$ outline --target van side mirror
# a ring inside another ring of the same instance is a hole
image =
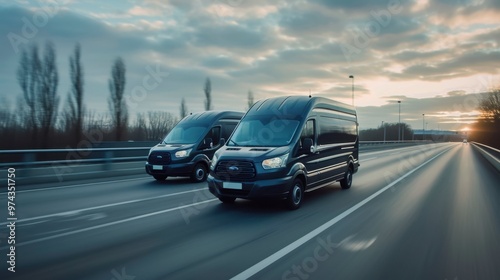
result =
[[[315,152],[315,149],[313,141],[311,138],[306,138],[303,140],[303,144],[302,149],[304,153],[311,153],[311,154]]]
[[[226,141],[225,138],[221,138],[220,141],[220,146],[226,145],[225,144]]]
[[[211,148],[213,147],[213,143],[212,138],[205,138],[203,141],[202,145],[201,146],[202,149],[206,149]]]

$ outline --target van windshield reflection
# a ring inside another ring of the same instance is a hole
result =
[[[260,119],[246,119],[242,120],[236,129],[227,146],[256,146],[275,147],[288,145],[291,141],[299,125],[299,120],[272,118],[274,119],[265,118]]]
[[[178,125],[171,130],[168,134],[163,141],[164,144],[188,144],[195,143],[202,135],[205,131],[207,127],[203,126],[180,126]]]

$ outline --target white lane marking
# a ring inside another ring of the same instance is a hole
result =
[[[93,213],[95,214],[91,214],[85,215],[84,216],[77,218],[79,219],[92,221],[100,219],[107,217],[107,215],[103,213]]]
[[[66,228],[50,231],[46,232],[42,232],[35,234],[35,236],[46,235],[50,235],[52,234],[66,231],[71,230],[74,228],[72,227],[68,228]]]
[[[371,152],[365,151],[367,152],[361,151],[359,151],[359,154],[362,155],[372,155],[376,154],[387,153],[389,151],[398,151],[407,150],[411,150],[419,146],[410,146],[412,147],[407,147],[392,149],[386,149],[379,151]]]
[[[75,234],[89,231],[127,222],[141,219],[153,216],[170,212],[190,207],[211,202],[218,200],[219,199],[216,198],[190,204],[168,209],[163,210],[149,213],[137,216],[132,217],[125,219],[107,223],[81,229],[54,235],[38,239],[28,241],[19,243],[15,243],[17,247],[28,245],[58,238]],[[9,248],[8,245],[0,248],[1,250]]]
[[[416,146],[405,147],[393,149],[387,149],[379,151],[371,152],[367,152],[359,151],[360,155],[368,155],[381,154],[385,153],[398,151],[398,153],[400,153],[406,150],[415,150],[415,148],[423,147],[423,145],[414,145]],[[437,148],[439,147],[438,145],[440,144],[426,144],[424,145],[428,145],[432,148]],[[440,143],[443,144],[447,144],[445,143]]]
[[[377,239],[377,236],[368,240],[356,241],[351,241],[351,239],[355,236],[349,236],[349,237],[345,239],[339,244],[342,249],[349,251],[355,252],[365,250],[369,248]]]
[[[57,213],[40,216],[29,218],[18,219],[16,223],[20,223],[28,221],[43,219],[62,216],[73,216],[85,211],[100,209],[133,203],[146,201],[156,199],[179,195],[199,191],[206,190],[206,188],[201,189],[197,189],[169,194],[141,199],[138,199],[121,202],[91,207],[81,209],[73,210]],[[1,225],[5,225],[9,222],[4,222],[0,224]]]
[[[42,220],[42,221],[35,222],[23,224],[19,224],[18,226],[16,223],[16,226],[21,227],[26,226],[30,226],[46,222],[46,220]]]
[[[25,190],[17,190],[16,188],[16,193],[24,193],[42,191],[47,191],[51,190],[69,188],[86,186],[93,185],[105,184],[121,182],[125,182],[135,180],[143,180],[149,178],[147,177],[142,177],[140,178],[135,178],[119,180],[109,181],[105,181],[90,183],[81,184],[64,186],[54,187],[48,187],[46,188],[42,187],[37,189]],[[0,195],[5,195],[8,193],[6,192],[1,192]]]
[[[371,157],[373,158],[364,159],[360,159],[360,162],[364,162],[378,158],[379,157]]]
[[[451,149],[450,147],[423,163],[386,186],[363,200],[347,210],[300,238],[249,268],[237,275],[231,278],[236,280],[243,279],[247,279],[253,276],[280,259],[326,230],[340,221],[390,188],[419,169],[445,152]]]

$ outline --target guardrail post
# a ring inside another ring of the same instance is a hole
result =
[[[36,158],[36,157],[35,153],[30,153],[32,152],[24,154],[23,158],[24,166],[23,164],[22,176],[25,177],[29,177],[30,175],[31,166],[29,166],[29,163],[35,162]]]
[[[112,151],[106,151],[105,154],[105,158],[103,166],[104,171],[105,170],[110,170],[111,168],[112,163],[113,153]]]

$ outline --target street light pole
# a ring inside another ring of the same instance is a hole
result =
[[[354,76],[352,75],[350,75],[349,78],[352,79],[352,106],[354,106]]]
[[[423,126],[423,132],[422,136],[423,134],[422,140],[425,140],[425,114],[422,114],[423,120],[422,124]]]
[[[401,125],[400,121],[401,107],[401,101],[398,101],[399,106],[399,110],[398,125],[398,141],[401,141]]]
[[[384,125],[384,121],[382,121],[382,125],[384,130],[383,138],[383,142],[385,145],[386,139],[386,126]]]

